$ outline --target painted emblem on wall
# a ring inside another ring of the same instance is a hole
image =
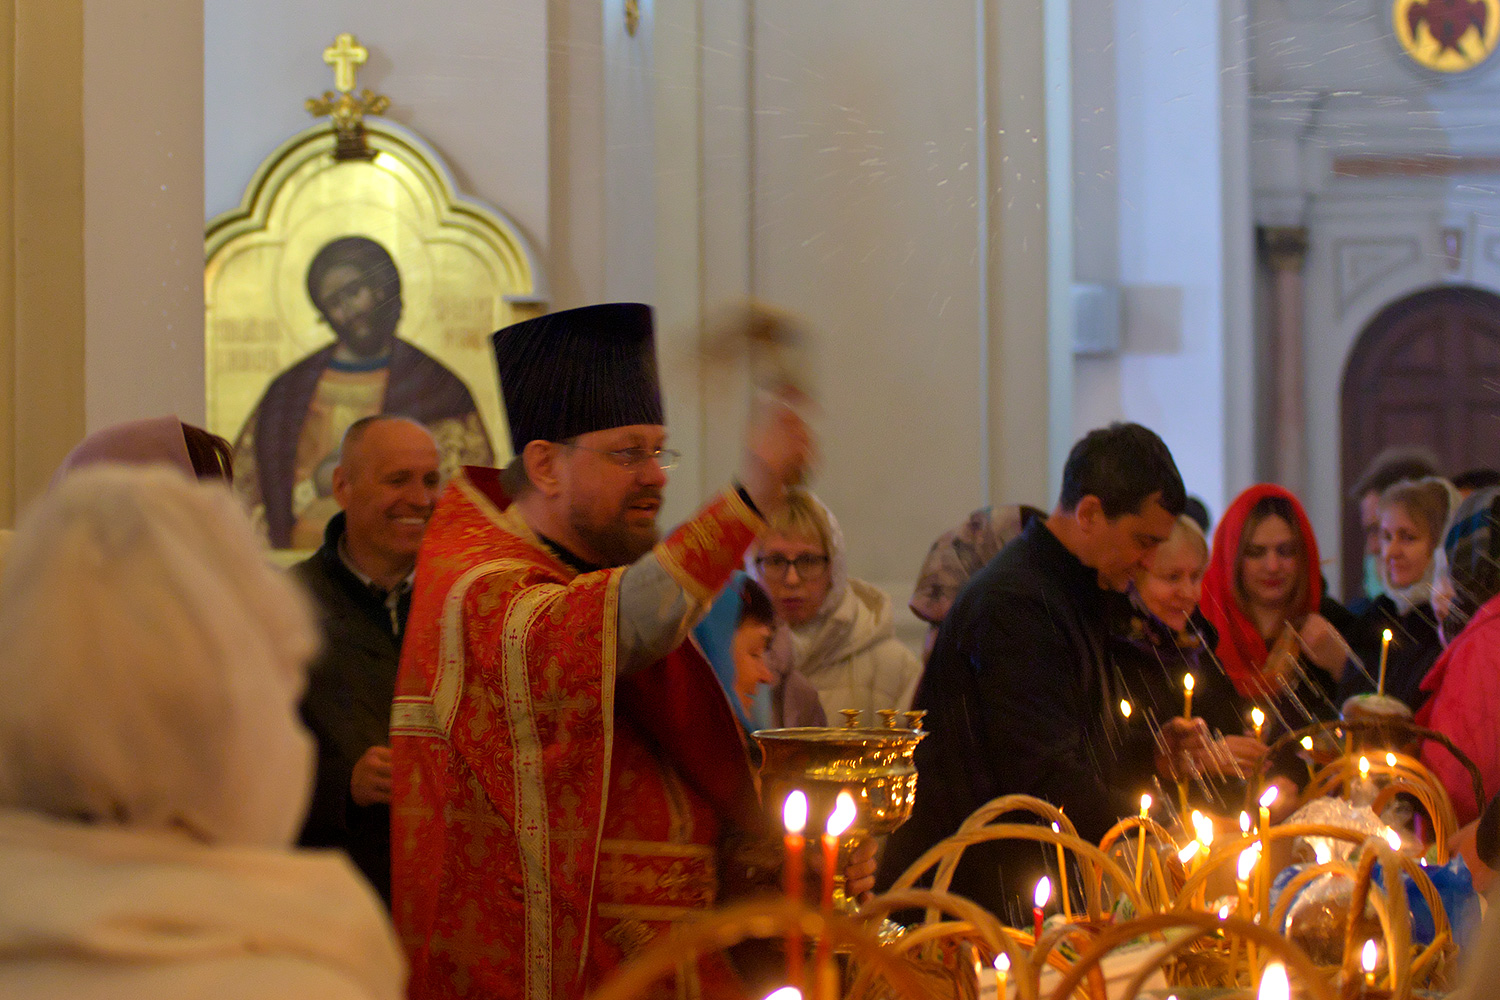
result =
[[[1409,57],[1425,68],[1446,73],[1461,73],[1474,68],[1487,60],[1500,42],[1500,0],[1394,0],[1393,21],[1396,37]]]
[[[343,432],[355,419],[377,413],[399,413],[424,423],[438,440],[445,475],[461,465],[504,462],[507,436],[487,334],[542,311],[544,293],[534,255],[515,225],[494,210],[455,193],[447,170],[435,153],[404,129],[363,116],[381,111],[385,100],[368,92],[355,97],[353,71],[363,50],[347,35],[324,55],[338,69],[338,91],[309,102],[309,110],[334,120],[294,136],[262,163],[238,208],[210,223],[206,239],[206,385],[208,428],[235,442],[236,488],[275,548],[311,549],[321,543],[323,527],[336,510],[330,480]]]

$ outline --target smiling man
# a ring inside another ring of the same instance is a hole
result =
[[[888,886],[929,847],[956,831],[973,810],[1002,794],[1030,794],[1063,808],[1084,840],[1097,843],[1118,818],[1136,810],[1143,787],[1129,787],[1123,776],[1153,770],[1149,748],[1143,761],[1129,759],[1115,709],[1121,685],[1109,657],[1109,629],[1134,572],[1169,535],[1186,502],[1183,484],[1168,449],[1153,432],[1136,424],[1117,424],[1090,433],[1074,446],[1065,465],[1059,501],[1049,518],[1035,520],[968,581],[942,623],[912,707],[927,710],[929,735],[917,749],[918,784],[913,815],[889,840],[876,884]],[[1022,916],[1043,863],[1035,846],[1012,843],[980,845],[966,852],[951,887],[1003,917]]]
[[[717,904],[753,870],[774,880],[776,861],[743,849],[768,843],[741,732],[711,667],[687,637],[765,524],[811,461],[810,432],[793,410],[780,403],[761,405],[753,416],[739,477],[684,524],[659,541],[656,523],[667,471],[678,457],[667,445],[649,307],[616,303],[558,312],[499,331],[493,341],[516,460],[508,470],[465,468],[444,493],[424,543],[392,721],[394,766],[393,915],[411,961],[410,998],[581,998],[622,962]],[[733,997],[742,993],[730,968],[715,954],[680,972],[679,996]]]
[[[342,847],[388,903],[390,891],[390,815],[391,763],[388,732],[397,669],[418,551],[440,488],[438,448],[424,426],[404,418],[373,416],[357,421],[346,431],[332,477],[334,494],[342,510],[328,524],[321,549],[293,570],[311,591],[320,608],[325,647],[312,668],[301,712],[319,747],[315,794],[299,841],[304,845]]]

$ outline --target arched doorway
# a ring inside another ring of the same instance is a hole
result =
[[[1431,449],[1441,460],[1443,472],[1453,474],[1479,466],[1500,467],[1500,296],[1473,288],[1445,287],[1417,293],[1389,305],[1370,322],[1351,350],[1342,385],[1342,451],[1341,490],[1345,495],[1372,457],[1391,445],[1418,445]],[[1363,537],[1357,503],[1345,499],[1343,510],[1343,577],[1346,593],[1357,593],[1362,575]]]

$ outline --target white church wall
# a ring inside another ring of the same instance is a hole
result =
[[[203,67],[204,119],[204,210],[209,218],[236,207],[256,166],[284,140],[314,122],[302,102],[332,88],[332,69],[322,63],[321,54],[339,32],[353,32],[371,53],[361,70],[358,85],[392,97],[388,117],[418,133],[446,159],[461,190],[501,208],[542,248],[549,244],[547,0],[503,0],[491,4],[444,0],[420,4],[374,4],[352,0],[330,0],[312,5],[294,0],[204,0],[203,47],[210,54]]]
[[[1082,191],[1078,237],[1079,280],[1106,280],[1112,257],[1124,304],[1123,347],[1117,356],[1079,358],[1075,366],[1075,428],[1079,433],[1116,419],[1137,421],[1157,431],[1172,450],[1189,491],[1202,497],[1216,515],[1225,505],[1226,441],[1224,390],[1224,251],[1226,202],[1222,176],[1220,20],[1216,4],[1185,5],[1169,0],[1115,0],[1110,50],[1083,28],[1075,29],[1075,86],[1113,100],[1113,108],[1096,114],[1082,93],[1075,105],[1091,133],[1116,137],[1114,151],[1095,151],[1078,144],[1075,190]],[[1113,160],[1115,218],[1109,218],[1110,199],[1099,194],[1098,177]],[[1093,81],[1101,56],[1114,62],[1113,95]],[[1096,241],[1114,235],[1117,247],[1102,250]]]
[[[757,0],[754,21],[752,290],[805,316],[820,338],[823,464],[814,487],[843,522],[854,573],[887,586],[900,609],[932,538],[984,503],[986,370],[983,351],[980,172],[974,4],[949,0],[914,6]],[[1034,433],[1045,434],[1045,386],[1040,386]]]
[[[203,8],[190,0],[158,0],[150,4],[85,3],[83,10],[84,246],[85,301],[84,388],[86,428],[91,431],[118,421],[175,412],[187,422],[201,422],[204,414],[202,240],[203,170]]]

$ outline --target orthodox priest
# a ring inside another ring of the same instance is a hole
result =
[[[556,313],[500,330],[493,340],[516,459],[506,470],[466,467],[447,488],[433,515],[421,552],[393,709],[393,916],[412,963],[410,997],[578,998],[610,970],[721,898],[726,885],[778,863],[737,849],[737,833],[763,826],[740,729],[708,663],[686,637],[807,465],[813,449],[808,428],[787,405],[765,405],[752,419],[739,479],[663,540],[655,523],[673,453],[667,448],[649,307],[614,303]],[[727,963],[715,957],[682,965],[670,996],[735,996],[741,992]]]

